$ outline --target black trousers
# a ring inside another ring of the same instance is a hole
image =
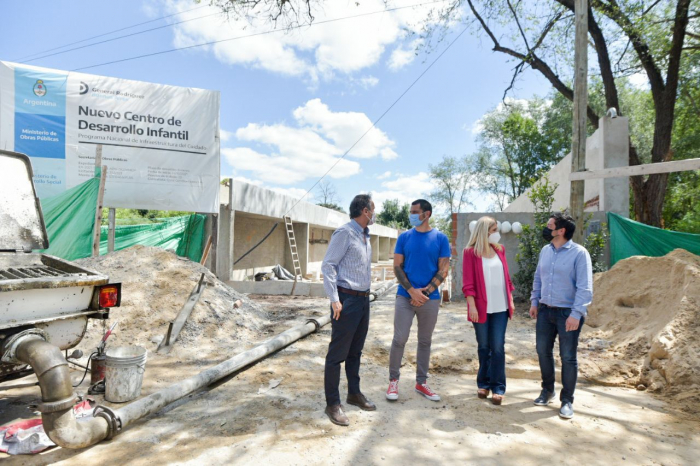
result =
[[[339,320],[331,319],[332,330],[330,342],[325,362],[324,384],[326,401],[328,406],[340,405],[339,385],[341,372],[341,364],[345,362],[345,370],[348,383],[348,394],[355,394],[360,393],[360,378],[359,373],[361,356],[368,330],[370,314],[369,297],[355,296],[339,292],[339,299],[343,306]],[[333,312],[331,307],[331,317],[333,317]]]

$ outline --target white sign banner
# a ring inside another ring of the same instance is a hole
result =
[[[149,83],[70,72],[64,72],[4,62],[0,62],[0,147],[29,155],[34,169],[34,180],[39,198],[54,196],[93,177],[97,144],[102,145],[102,162],[108,168],[104,202],[107,207],[189,211],[219,213],[220,160],[219,153],[219,92]]]

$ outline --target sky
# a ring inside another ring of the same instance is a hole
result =
[[[490,51],[490,42],[469,30],[460,36],[470,15],[450,24],[444,40],[432,42],[429,52],[415,50],[420,45],[419,32],[429,19],[429,13],[446,4],[435,0],[389,0],[389,12],[383,0],[325,1],[323,9],[314,12],[313,26],[286,31],[264,20],[236,21],[205,2],[197,4],[192,0],[125,0],[115,1],[61,0],[49,2],[0,0],[0,16],[5,19],[0,40],[0,60],[128,79],[221,91],[221,174],[301,198],[325,173],[337,192],[337,202],[346,209],[355,194],[370,191],[379,207],[389,198],[407,202],[429,195],[435,187],[428,174],[430,164],[438,164],[444,155],[461,156],[475,151],[478,121],[485,113],[497,106],[510,82],[514,64],[504,55]],[[525,72],[509,97],[520,99],[549,94],[550,86],[536,72]],[[230,38],[235,40],[111,64],[105,63],[162,51]],[[473,191],[470,195],[471,211],[484,211],[492,205],[489,197]],[[304,198],[312,203],[320,200],[317,188]],[[127,33],[133,36],[110,41]]]

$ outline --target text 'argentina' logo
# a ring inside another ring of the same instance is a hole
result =
[[[40,80],[37,80],[33,87],[33,91],[36,96],[41,97],[45,96],[47,92],[45,85],[43,81],[44,80],[38,79]]]
[[[89,87],[86,83],[82,82],[80,82],[80,89],[79,94],[82,95],[87,94]]]

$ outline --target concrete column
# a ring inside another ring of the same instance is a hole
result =
[[[233,209],[233,190],[229,189],[221,192],[228,195],[228,199],[221,199],[222,203],[220,207],[219,220],[219,235],[217,261],[217,270],[216,274],[219,279],[223,281],[231,281],[233,265],[233,256],[235,211]],[[232,186],[232,179],[228,179],[229,186]]]
[[[393,260],[395,248],[396,247],[397,239],[395,238],[390,238],[390,255],[389,253],[390,259],[392,259]]]
[[[298,252],[302,276],[305,276],[308,272],[309,250],[309,223],[299,223],[293,222],[294,233]],[[285,264],[285,268],[293,274],[294,270],[290,247],[287,240]]]
[[[390,260],[390,252],[391,248],[390,243],[390,237],[379,237],[379,260],[381,261]]]
[[[372,263],[377,263],[379,260],[379,253],[380,249],[379,242],[379,236],[375,235],[370,235],[370,238],[372,250]]]
[[[600,129],[603,133],[602,137],[604,150],[602,152],[603,158],[601,168],[613,168],[629,166],[629,122],[627,117],[610,118],[605,116],[599,120]],[[629,177],[620,177],[618,178],[609,178],[600,180],[600,210],[606,212],[613,212],[625,217],[629,217]]]

